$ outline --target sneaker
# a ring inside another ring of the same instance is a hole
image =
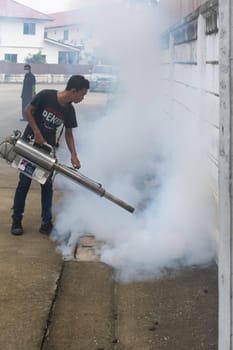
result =
[[[51,223],[43,224],[42,224],[39,230],[40,233],[48,235],[50,234],[53,228],[53,224],[50,222]]]
[[[22,225],[20,220],[16,221],[18,220],[14,220],[12,223],[11,229],[11,233],[14,235],[21,235],[23,234],[23,230]]]

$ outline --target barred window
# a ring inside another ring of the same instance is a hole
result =
[[[208,35],[219,32],[218,31],[218,15],[216,10],[211,10],[213,11],[207,12],[209,13],[205,15],[206,21],[206,26],[205,31],[207,35]]]
[[[197,21],[190,23],[187,28],[187,40],[189,41],[196,40],[197,38]]]
[[[174,36],[174,43],[175,45],[180,44],[186,41],[185,38],[186,37],[185,34],[185,29],[184,27],[182,28],[177,29],[173,34]]]
[[[182,43],[192,41],[197,39],[197,21],[193,21],[179,28],[173,33],[174,37],[174,43],[175,45],[182,44]]]

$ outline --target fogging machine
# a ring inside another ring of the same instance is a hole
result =
[[[75,169],[62,164],[58,163],[54,149],[50,144],[45,144],[41,146],[34,143],[34,141],[28,141],[22,138],[20,130],[16,130],[0,144],[0,156],[6,160],[11,166],[19,171],[23,174],[32,179],[35,180],[41,184],[44,184],[54,171],[63,175],[102,197],[104,197],[126,210],[132,213],[134,212],[134,208],[118,198],[109,193],[98,183],[81,174],[80,172]]]

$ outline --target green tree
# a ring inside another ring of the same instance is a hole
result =
[[[30,54],[26,57],[25,62],[26,63],[30,64],[31,63],[46,63],[46,60],[45,55],[42,54],[41,51],[37,51],[39,52],[35,54]]]

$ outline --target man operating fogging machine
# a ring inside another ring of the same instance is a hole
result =
[[[46,142],[52,146],[56,145],[56,129],[63,124],[65,128],[65,140],[71,155],[71,162],[74,168],[80,169],[81,165],[76,152],[72,129],[77,127],[76,113],[72,103],[78,103],[82,101],[89,88],[89,81],[82,76],[78,75],[73,75],[68,81],[64,90],[60,91],[50,89],[40,91],[25,108],[25,113],[28,123],[23,134],[24,140],[34,139],[36,144],[42,145]],[[14,197],[11,232],[14,236],[23,234],[22,220],[25,206],[26,197],[32,180],[20,172],[19,180]],[[38,231],[45,234],[50,234],[53,228],[52,219],[52,200],[53,192],[52,173],[45,184],[41,185],[41,225]]]

